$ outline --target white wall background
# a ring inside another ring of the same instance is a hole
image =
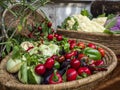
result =
[[[61,24],[65,18],[74,14],[78,14],[82,11],[81,10],[85,8],[86,9],[89,11],[90,11],[90,4],[92,3],[86,3],[88,4],[82,3],[71,3],[63,4],[65,3],[61,3],[59,4],[51,4],[41,8],[50,20],[54,23],[54,25],[55,29],[57,25],[61,25]]]

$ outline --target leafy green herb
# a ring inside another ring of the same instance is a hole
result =
[[[20,56],[20,47],[18,46],[14,46],[13,48],[12,57],[13,59],[18,58],[20,58],[21,54]]]
[[[107,29],[103,31],[105,32],[103,33],[112,34],[120,34],[120,30],[111,31]]]
[[[113,18],[117,15],[113,14],[109,14],[107,17],[108,20]]]
[[[111,34],[113,34],[113,32],[112,32],[108,29],[104,30],[104,33]]]
[[[2,56],[3,58],[7,55],[6,54],[5,52],[2,52]]]
[[[116,18],[114,19],[109,22],[108,23],[105,27],[107,29],[111,28],[112,27],[116,24]]]
[[[115,30],[117,31],[113,31],[114,34],[120,34],[120,30]]]
[[[81,15],[86,16],[91,19],[92,19],[92,17],[88,11],[89,10],[83,9],[85,10],[81,10]]]
[[[45,21],[44,23],[43,21],[42,26],[42,28],[43,34],[47,36],[48,34],[48,28]]]
[[[70,18],[72,17],[67,17],[64,21],[61,26],[61,28],[66,29],[67,25],[67,21],[72,19]]]
[[[73,26],[72,25],[72,30],[77,30],[79,25],[79,24],[76,18],[74,18],[75,22]]]
[[[21,31],[22,29],[22,25],[20,24],[19,23],[17,27],[18,31]]]
[[[7,53],[10,53],[11,47],[11,43],[7,43],[6,45],[6,49]]]

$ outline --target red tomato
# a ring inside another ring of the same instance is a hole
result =
[[[50,22],[48,22],[47,26],[50,28],[52,25],[52,23]]]
[[[48,40],[53,40],[54,36],[53,38],[53,34],[50,34],[47,36]]]
[[[76,45],[82,49],[86,48],[85,47],[85,44],[82,42],[80,42]]]
[[[81,58],[85,56],[85,54],[82,54],[82,53],[78,55],[78,59],[81,60]]]
[[[57,32],[56,34],[55,32],[54,37],[56,37],[57,39],[58,35]]]
[[[61,41],[63,39],[62,35],[58,35],[57,37],[57,41]]]
[[[68,40],[68,42],[69,44],[76,43],[76,40],[70,40],[72,39]]]
[[[38,64],[35,68],[35,70],[36,74],[41,75],[43,75],[44,74],[46,70],[44,65],[42,64]]]
[[[71,59],[71,56],[72,58],[75,54],[74,50],[73,52],[67,53],[65,55],[66,60],[67,59]]]
[[[76,59],[72,59],[70,63],[71,67],[72,67],[77,70],[78,69],[80,65],[80,61]]]
[[[98,48],[98,50],[101,54],[102,57],[106,56],[105,55],[105,50],[102,48]]]
[[[70,46],[70,50],[72,50],[76,45],[76,43],[71,43]]]
[[[45,67],[46,69],[50,69],[53,68],[54,64],[55,63],[53,58],[48,58],[45,63]]]
[[[89,42],[88,47],[95,49],[96,49],[96,45],[92,43],[90,43]]]
[[[42,27],[39,26],[38,29],[38,31],[42,31]]]
[[[76,70],[72,68],[69,68],[66,73],[67,81],[72,81],[77,79],[77,75],[78,75]]]
[[[85,73],[85,74],[90,75],[91,75],[91,72],[89,68],[85,67],[80,67],[78,70],[78,74],[81,75]]]

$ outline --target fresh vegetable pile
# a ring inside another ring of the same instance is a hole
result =
[[[84,78],[101,71],[105,71],[107,70],[105,65],[104,58],[105,54],[105,50],[103,48],[99,47],[92,43],[85,44],[87,43],[80,41],[78,41],[73,39],[69,39],[63,36],[56,33],[53,33],[51,28],[52,24],[50,23],[48,24],[47,22],[47,28],[52,31],[47,32],[49,33],[40,34],[40,36],[37,41],[31,40],[21,42],[21,44],[14,47],[12,54],[6,65],[6,68],[9,73],[13,73],[19,80],[21,82],[25,84],[56,84],[75,80]],[[39,28],[42,24],[37,28],[38,32],[40,29],[40,33],[43,32],[42,29],[44,27]],[[32,38],[34,37],[30,37],[28,38]]]
[[[120,16],[118,15],[110,14],[107,16],[104,14],[100,15],[96,18],[93,18],[87,10],[82,10],[80,14],[75,14],[66,18],[62,23],[62,26],[61,24],[60,28],[68,30],[84,31],[85,32],[102,32],[110,34],[119,34],[120,32]]]

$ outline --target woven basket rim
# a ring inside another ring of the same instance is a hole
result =
[[[101,32],[88,32],[80,31],[70,30],[62,29],[58,28],[57,31],[61,31],[72,32],[70,33],[75,32],[82,34],[88,35],[101,36],[101,37],[108,36],[108,37],[112,36],[116,37],[120,36],[120,34],[111,34],[113,35]]]
[[[108,67],[107,66],[108,70],[109,71],[99,72],[96,74],[94,74],[86,78],[81,79],[69,82],[62,83],[60,84],[46,85],[31,85],[27,84],[17,83],[11,84],[7,82],[5,83],[3,83],[3,85],[8,86],[14,87],[18,87],[19,89],[19,87],[28,88],[26,87],[33,88],[31,87],[39,88],[48,89],[50,87],[54,88],[55,86],[58,90],[60,86],[61,87],[65,88],[69,86],[70,87],[74,86],[77,87],[90,83],[104,77],[110,73],[115,68],[117,64],[117,60],[116,56],[112,50],[103,45],[96,43],[92,42],[92,43],[96,44],[98,46],[105,48],[109,53],[110,54],[112,55],[113,59],[112,63]],[[4,68],[2,66],[3,63],[4,65],[4,61],[10,56],[8,56],[4,59],[3,59],[0,65],[0,69]],[[76,40],[80,40],[89,43],[87,42],[91,42],[92,41],[90,41],[79,39]],[[9,74],[10,76],[10,74],[6,72],[8,76]],[[13,75],[12,77],[14,77]],[[77,83],[79,84],[76,84]]]

